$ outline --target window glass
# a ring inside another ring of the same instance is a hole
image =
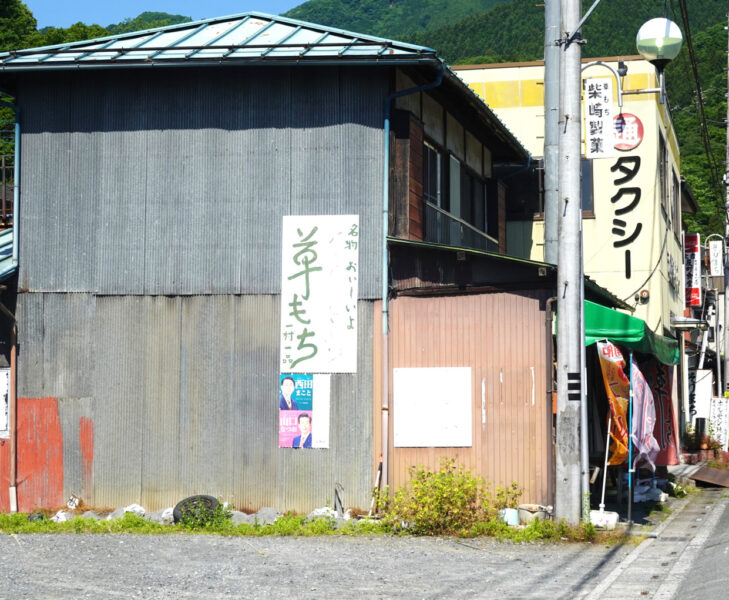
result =
[[[450,212],[454,215],[460,217],[461,215],[461,168],[460,161],[453,156],[450,156],[449,165],[449,188]]]
[[[441,154],[431,145],[425,142],[424,147],[424,171],[423,196],[425,200],[441,207]]]

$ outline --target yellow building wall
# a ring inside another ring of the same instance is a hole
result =
[[[635,315],[645,320],[654,332],[663,333],[670,327],[670,315],[683,313],[683,292],[680,279],[669,281],[669,260],[679,267],[682,263],[681,239],[673,233],[682,229],[670,224],[673,174],[679,177],[679,157],[676,137],[665,105],[659,105],[657,94],[624,95],[623,112],[635,114],[643,122],[644,138],[637,148],[626,152],[616,151],[613,157],[593,161],[594,216],[583,219],[583,245],[585,273],[597,283],[635,307]],[[489,106],[535,157],[542,157],[544,144],[543,63],[456,67],[458,74]],[[508,222],[507,253],[544,261],[544,224],[541,220]],[[654,67],[642,59],[624,59],[630,71],[623,81],[623,90],[658,87]],[[666,140],[668,151],[668,197],[664,211],[659,181],[659,133]],[[633,179],[621,185],[615,183],[624,174],[618,169],[620,158],[639,157],[640,166]],[[616,215],[616,210],[627,208],[634,198],[631,193],[619,198],[619,189],[629,187],[640,189],[640,199],[632,211]],[[600,66],[592,66],[583,71],[583,78],[612,77],[608,70]],[[619,243],[635,232],[637,226],[641,229],[634,241],[621,248]],[[614,84],[614,114],[618,113],[617,88]],[[626,249],[630,252],[630,275],[626,271]],[[648,301],[634,298],[647,289]],[[617,61],[608,63],[617,69]]]

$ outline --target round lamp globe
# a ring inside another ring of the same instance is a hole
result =
[[[664,69],[666,64],[675,58],[680,51],[683,39],[679,27],[673,22],[664,18],[655,18],[643,24],[636,37],[636,43],[637,49],[641,56],[653,64],[660,70]]]

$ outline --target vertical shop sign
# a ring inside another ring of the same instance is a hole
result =
[[[721,240],[711,240],[709,243],[709,254],[710,270],[709,275],[713,277],[718,277],[723,276],[723,248],[724,242]]]
[[[614,150],[613,102],[612,80],[601,78],[584,79],[585,97],[585,139],[586,143],[585,156],[589,159],[609,158],[613,156]]]
[[[685,281],[686,289],[686,306],[702,306],[700,278],[701,273],[700,262],[700,234],[685,234],[684,255]]]
[[[643,225],[633,213],[640,203],[641,197],[641,188],[634,185],[625,185],[631,183],[639,172],[642,159],[638,156],[620,156],[611,168],[611,172],[620,174],[613,182],[618,189],[611,198],[611,202],[614,206],[614,217],[612,223],[613,247],[617,249],[624,248],[625,258],[625,279],[630,279],[632,275],[631,252],[631,247],[638,238],[641,233]]]
[[[727,452],[729,440],[729,398],[723,397],[713,397],[711,405],[710,427],[712,432],[712,437],[716,440],[721,443],[721,449]]]
[[[321,216],[287,216],[283,217],[280,355],[280,372],[301,373],[355,373],[357,365],[357,316],[359,219],[357,215],[327,215]]]

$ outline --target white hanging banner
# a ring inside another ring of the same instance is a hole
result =
[[[723,241],[719,240],[709,240],[710,276],[714,277],[723,275]]]
[[[608,158],[614,155],[613,92],[613,84],[611,79],[601,78],[584,79],[585,115],[585,155],[587,159]]]
[[[281,307],[281,335],[280,371],[290,373],[355,373],[357,368],[357,316],[359,215],[325,215],[321,216],[283,216]]]

